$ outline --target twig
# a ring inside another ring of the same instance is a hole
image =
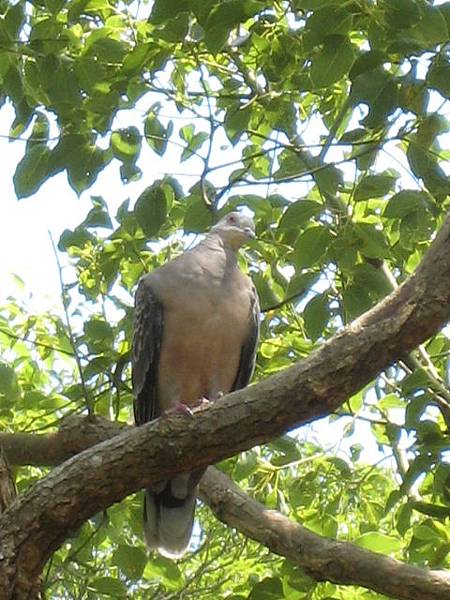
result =
[[[73,352],[68,351],[58,347],[54,347],[48,344],[34,340],[31,340],[25,336],[20,336],[6,330],[0,327],[0,333],[4,334],[9,337],[16,340],[21,341],[27,342],[37,347],[41,347],[52,351],[59,352],[66,355],[70,356],[74,356]]]
[[[49,231],[49,235],[55,258],[57,265],[61,290],[61,297],[66,320],[66,324],[70,343],[73,350],[74,356],[76,363],[85,400],[88,413],[89,416],[93,416],[93,407],[89,395],[78,350],[76,341],[70,321],[68,309],[67,296],[62,274],[62,269],[55,244],[51,234]]]
[[[208,95],[208,90],[201,66],[198,64],[200,76],[200,81],[205,94],[206,101],[208,108],[208,118],[210,129],[207,153],[203,160],[204,166],[202,173],[200,177],[201,193],[204,204],[208,209],[212,211],[215,209],[215,205],[208,196],[206,185],[206,178],[210,170],[209,163],[213,148],[214,136],[217,126],[215,122],[212,110],[211,101]]]
[[[288,304],[302,295],[307,291],[307,288],[304,288],[299,291],[293,294],[292,294],[279,302],[268,307],[263,308],[261,311],[262,313],[266,313],[280,308],[287,304]]]

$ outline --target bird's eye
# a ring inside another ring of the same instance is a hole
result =
[[[236,219],[234,215],[230,215],[228,218],[228,222],[231,224],[235,224],[236,223]]]

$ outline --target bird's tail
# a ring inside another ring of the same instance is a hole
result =
[[[158,550],[163,555],[170,558],[179,558],[185,553],[189,544],[193,528],[197,491],[197,485],[190,489],[180,498],[173,494],[172,485],[174,481],[169,481],[161,493],[156,493],[151,490],[146,490],[144,508],[144,534],[146,543],[149,548]]]

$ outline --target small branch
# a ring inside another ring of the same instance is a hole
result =
[[[195,58],[199,72],[200,80],[204,93],[208,109],[209,136],[207,153],[204,159],[204,166],[203,171],[200,177],[200,181],[203,201],[208,209],[213,208],[212,202],[208,197],[205,184],[206,178],[210,170],[209,164],[212,152],[215,132],[217,128],[217,124],[215,122],[210,98],[207,92],[209,92],[207,82],[204,76],[202,68],[197,56]]]
[[[61,353],[69,356],[74,357],[73,352],[68,351],[61,348],[52,346],[48,344],[34,340],[30,340],[27,336],[20,336],[13,333],[7,330],[0,328],[0,333],[5,335],[12,339],[29,343],[36,347],[41,347],[52,351]]]
[[[351,105],[349,97],[344,102],[338,114],[329,131],[329,133],[321,150],[318,156],[319,162],[325,161],[326,155],[333,142],[335,136],[349,109]]]
[[[64,283],[62,273],[62,269],[56,247],[53,239],[50,233],[49,234],[56,261],[58,270],[61,292],[61,297],[66,320],[69,339],[77,366],[78,371],[87,409],[90,416],[94,414],[91,400],[89,395],[79,354],[75,337],[71,325],[68,309],[67,294]]]
[[[264,313],[270,312],[276,310],[277,310],[297,299],[302,296],[305,292],[306,288],[303,289],[290,295],[284,299],[268,307],[261,308],[261,312]]]
[[[416,351],[424,363],[424,366],[412,351],[404,361],[403,361],[407,368],[412,372],[417,369],[423,369],[429,381],[431,394],[435,403],[440,410],[448,430],[450,431],[450,392],[441,378],[427,352],[424,346],[420,344]],[[387,264],[383,261],[379,269],[389,284],[392,290],[396,290],[399,286],[395,277]]]

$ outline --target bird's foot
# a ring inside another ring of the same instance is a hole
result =
[[[193,417],[193,413],[190,407],[187,405],[181,402],[177,401],[175,401],[170,408],[163,412],[165,416],[170,416],[176,414],[182,414],[191,417]]]
[[[195,406],[197,408],[204,408],[208,406],[211,402],[208,398],[204,397],[201,397],[198,401]]]
[[[219,391],[208,398],[208,397],[202,397],[198,400],[194,406],[197,409],[201,409],[206,408],[211,404],[220,399],[225,395],[222,391]]]

